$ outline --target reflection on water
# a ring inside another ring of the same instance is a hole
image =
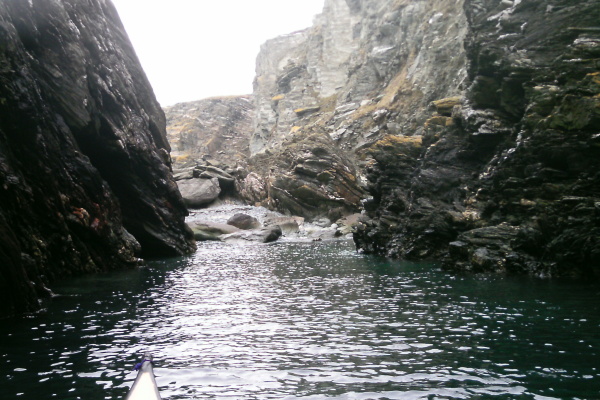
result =
[[[131,369],[140,353],[150,350],[156,359],[155,370],[163,399],[586,399],[600,398],[600,334],[600,290],[590,285],[502,278],[458,277],[441,273],[434,265],[397,262],[356,254],[350,242],[317,242],[236,247],[219,243],[203,243],[195,256],[154,262],[142,269],[76,279],[54,289],[60,294],[43,314],[21,320],[3,321],[0,330],[0,376],[4,399],[122,399],[135,376]]]

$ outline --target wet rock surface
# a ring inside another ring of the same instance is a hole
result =
[[[131,266],[142,256],[164,256],[184,254],[194,250],[193,236],[183,221],[187,212],[172,176],[164,117],[111,2],[93,0],[88,2],[64,1],[5,1],[0,4],[0,215],[0,251],[2,262],[0,269],[0,317],[38,309],[38,297],[48,295],[47,283],[64,276]]]
[[[598,171],[600,156],[597,140],[600,124],[598,117],[600,86],[597,46],[600,5],[592,1],[555,1],[501,2],[472,0],[464,2],[469,28],[466,44],[469,84],[460,103],[441,110],[437,102],[437,117],[424,126],[423,149],[418,157],[410,158],[398,168],[396,159],[377,157],[368,171],[369,189],[374,198],[365,205],[371,219],[361,225],[354,239],[365,251],[409,258],[445,258],[444,267],[451,270],[486,271],[551,276],[580,276],[599,278],[600,236],[597,207],[600,184]],[[403,152],[403,144],[397,143],[389,152]]]

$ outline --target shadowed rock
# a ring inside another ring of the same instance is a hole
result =
[[[34,310],[39,307],[36,297],[48,291],[43,288],[50,282],[60,277],[135,265],[139,256],[173,256],[191,252],[194,248],[193,236],[183,221],[187,212],[171,173],[169,151],[165,133],[165,119],[113,6],[109,1],[41,0],[33,2],[10,0],[0,2],[0,182],[1,263],[0,268],[0,316]]]

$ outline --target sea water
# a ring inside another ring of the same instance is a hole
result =
[[[201,243],[193,256],[154,261],[139,269],[95,275],[70,280],[52,287],[57,296],[36,316],[0,321],[0,399],[123,399],[135,376],[132,368],[145,351],[152,353],[159,388],[164,399],[308,399],[600,399],[600,288],[592,283],[474,275],[460,276],[443,273],[436,263],[411,263],[358,254],[350,240],[237,246],[214,242]]]

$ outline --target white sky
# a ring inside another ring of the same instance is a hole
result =
[[[113,0],[144,69],[162,106],[214,96],[251,94],[255,70],[255,61],[261,44],[272,38],[311,26],[313,17],[322,11],[324,0]]]

